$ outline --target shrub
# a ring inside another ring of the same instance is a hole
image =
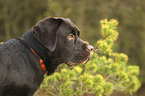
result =
[[[46,76],[44,81],[41,86],[39,92],[38,90],[38,94],[45,94],[51,96],[81,96],[85,94],[94,94],[97,96],[110,96],[114,90],[115,91],[116,91],[128,93],[132,94],[132,93],[137,91],[141,84],[137,77],[139,74],[139,67],[137,66],[127,65],[128,60],[128,56],[126,54],[122,53],[113,52],[112,48],[114,44],[118,37],[117,27],[118,23],[117,20],[111,19],[113,20],[108,21],[107,19],[100,21],[101,25],[101,33],[102,37],[98,42],[97,40],[95,51],[92,57],[92,60],[90,61],[86,64],[82,64],[78,66],[74,66],[73,68],[69,68],[68,66],[63,64],[64,65],[62,65],[58,67],[63,69],[62,70],[58,72],[56,72],[52,75],[50,76]]]

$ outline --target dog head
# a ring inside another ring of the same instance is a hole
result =
[[[33,28],[33,32],[34,34],[44,47],[46,47],[49,51],[51,55],[52,60],[56,62],[63,63],[65,63],[69,65],[74,65],[84,63],[88,61],[90,59],[93,52],[94,47],[90,45],[85,42],[81,39],[79,38],[80,34],[80,32],[76,25],[72,23],[70,19],[63,18],[59,17],[48,17],[44,19],[36,24]]]

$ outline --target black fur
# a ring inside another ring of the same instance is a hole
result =
[[[39,57],[30,50],[30,47],[34,49],[34,50],[43,60],[48,72],[48,75],[52,74],[55,70],[59,64],[64,63],[71,65],[77,64],[84,63],[90,59],[93,48],[93,47],[85,42],[79,38],[79,34],[80,34],[79,30],[69,19],[57,17],[48,17],[39,22],[21,37],[21,39],[12,39],[2,44],[0,44],[0,79],[0,96],[32,96],[33,94],[39,87],[44,78],[44,73],[41,68],[39,62]],[[68,36],[69,34],[73,34],[73,38],[69,38]]]

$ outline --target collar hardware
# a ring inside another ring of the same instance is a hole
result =
[[[33,49],[29,47],[34,54],[39,58],[39,62],[42,69],[44,73],[45,74],[49,73],[48,72],[45,65],[43,61],[40,57]]]

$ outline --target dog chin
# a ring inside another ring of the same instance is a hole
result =
[[[90,52],[90,54],[87,59],[81,62],[76,63],[69,61],[66,63],[68,66],[79,65],[80,64],[84,64],[91,60],[93,53],[94,52]]]

